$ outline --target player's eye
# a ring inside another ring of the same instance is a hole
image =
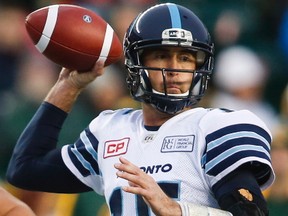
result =
[[[195,60],[196,60],[194,56],[190,54],[183,54],[181,55],[180,55],[179,59],[183,62],[195,62]]]
[[[154,57],[156,59],[164,59],[168,57],[168,55],[166,53],[162,52],[155,52]]]

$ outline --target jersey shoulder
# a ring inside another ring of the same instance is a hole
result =
[[[220,109],[211,109],[207,114],[202,117],[199,125],[205,137],[206,147],[202,160],[202,165],[206,173],[210,176],[214,176],[214,182],[216,182],[234,170],[241,166],[247,166],[247,169],[251,169],[256,177],[260,185],[263,189],[269,186],[274,181],[274,174],[271,163],[270,151],[272,138],[269,130],[263,121],[250,111],[246,110],[235,111]]]
[[[122,108],[124,109],[112,110],[106,110],[101,112],[97,117],[92,120],[89,126],[90,130],[93,131],[93,127],[94,128],[98,130],[102,128],[103,128],[107,129],[111,127],[120,126],[124,124],[132,123],[138,121],[139,118],[141,118],[142,114],[141,110],[137,110],[130,108]]]
[[[210,133],[214,131],[218,130],[222,128],[228,127],[232,125],[239,125],[243,124],[245,125],[249,124],[257,126],[263,128],[268,134],[271,138],[271,133],[266,124],[255,114],[248,110],[241,110],[237,111],[226,109],[222,109],[216,108],[218,109],[208,109],[208,112],[202,118],[200,122],[200,126],[206,133]]]

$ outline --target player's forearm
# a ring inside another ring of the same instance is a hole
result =
[[[65,81],[59,80],[53,87],[48,94],[45,99],[45,101],[55,106],[68,113],[72,108],[79,94],[81,93],[82,89],[76,88],[75,87],[70,85]]]

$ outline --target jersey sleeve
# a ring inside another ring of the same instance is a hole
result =
[[[212,186],[224,177],[239,167],[246,167],[253,172],[262,190],[263,190],[270,186],[274,180],[275,176],[271,165],[270,148],[272,138],[270,132],[265,124],[255,115],[248,110],[234,111],[216,109],[209,112],[202,120],[200,124],[200,127],[204,133],[206,145],[201,163],[204,170],[208,176]]]
[[[69,145],[63,146],[61,153],[63,160],[65,164],[76,177],[82,182],[89,187],[93,188],[98,194],[103,195],[102,180],[101,171],[100,173],[98,162],[98,141],[94,135],[93,135],[90,130],[88,126],[80,135],[79,139],[73,145]]]
[[[72,145],[68,145],[63,147],[61,152],[63,160],[65,164],[74,175],[83,183],[94,190],[96,192],[101,195],[103,195],[103,179],[101,171],[99,167],[99,162],[98,151],[99,141],[97,138],[97,133],[107,133],[107,130],[105,126],[109,120],[110,114],[115,112],[108,110],[100,113],[96,118],[91,121],[89,125],[85,130],[81,132],[79,139]]]

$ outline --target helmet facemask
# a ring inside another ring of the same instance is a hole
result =
[[[165,113],[172,114],[178,113],[187,107],[190,107],[198,103],[207,88],[208,81],[211,73],[209,70],[203,70],[204,65],[212,65],[210,61],[212,61],[211,57],[206,56],[204,52],[200,50],[196,51],[192,49],[192,52],[197,53],[196,58],[197,66],[195,70],[172,69],[170,68],[155,68],[147,67],[142,64],[141,56],[143,52],[143,49],[135,50],[134,59],[138,62],[130,62],[133,64],[126,63],[128,71],[127,83],[131,93],[134,99],[142,102],[149,103],[160,111]],[[187,92],[180,94],[168,94],[167,91],[167,78],[166,80],[167,73],[192,73],[192,79],[189,90]],[[159,92],[154,89],[153,88],[149,77],[148,70],[157,73],[161,73],[163,81],[163,92]],[[145,48],[147,49],[151,49],[151,46],[150,46]]]

